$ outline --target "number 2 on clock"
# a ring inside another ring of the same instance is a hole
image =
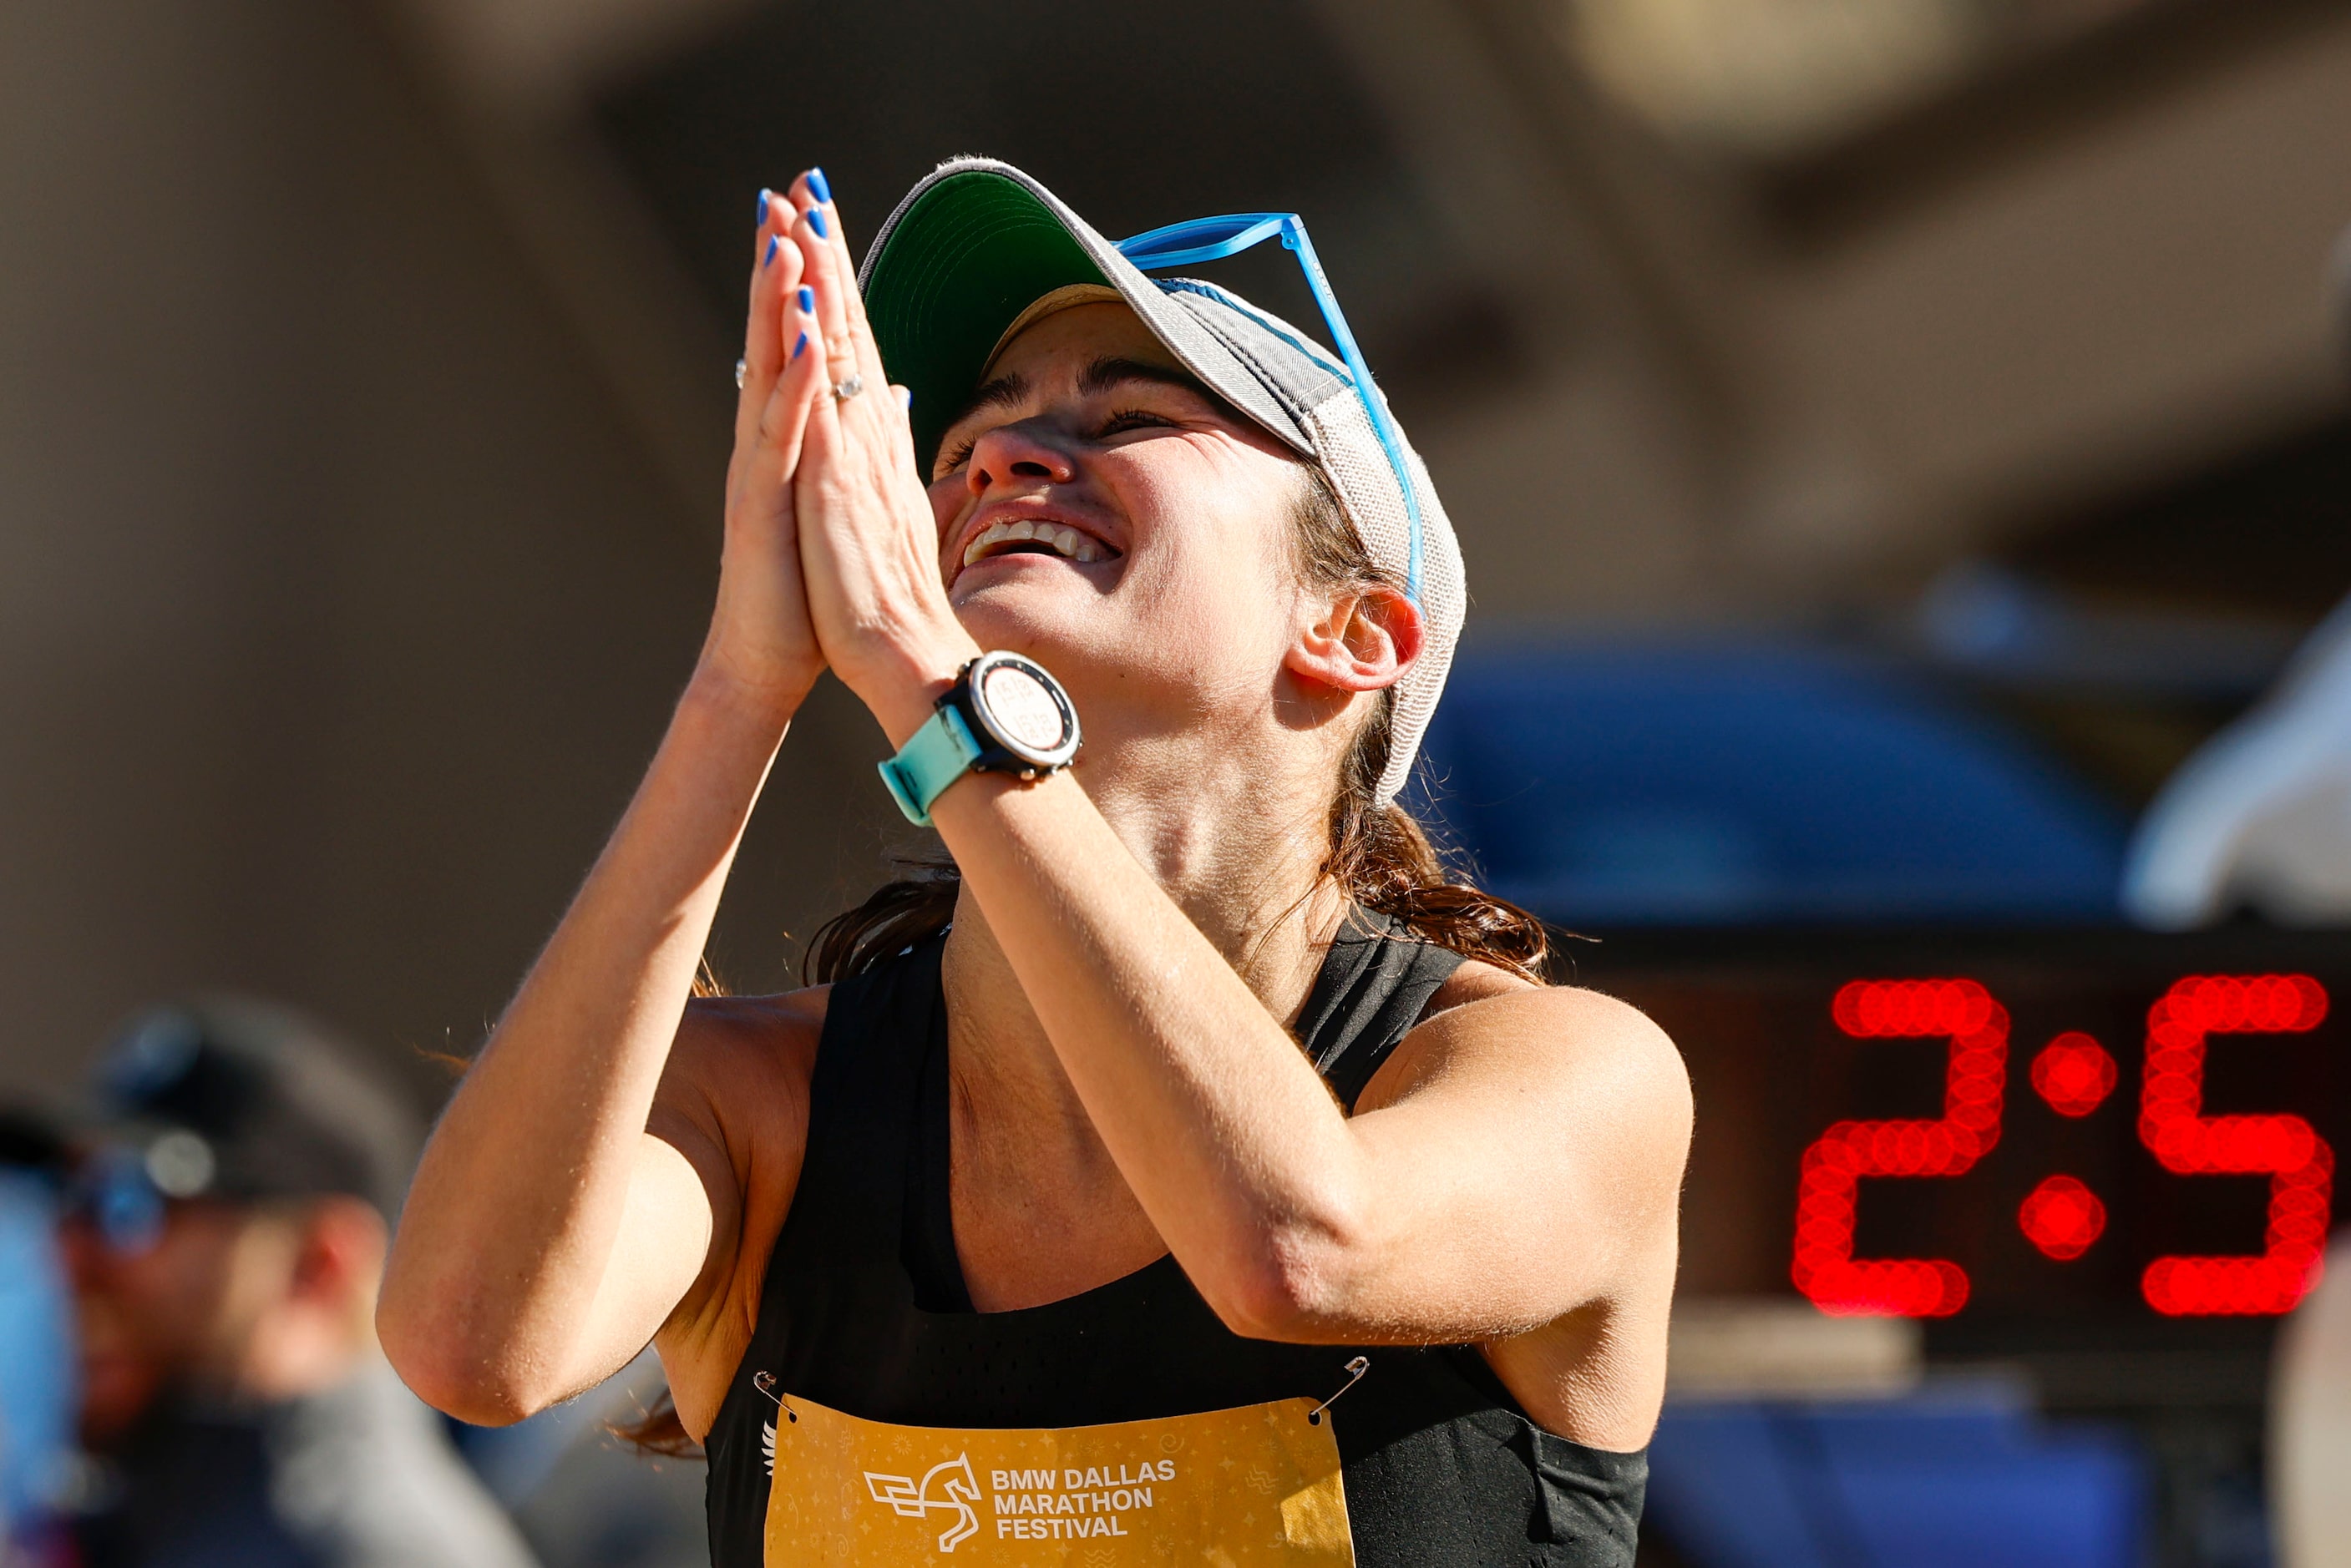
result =
[[[1949,1043],[1942,1118],[1836,1122],[1802,1157],[1792,1281],[1822,1310],[1837,1314],[1942,1316],[1958,1312],[1969,1297],[1969,1277],[1948,1260],[1907,1258],[1855,1259],[1853,1252],[1858,1181],[1865,1177],[1956,1177],[1965,1174],[2000,1137],[2009,1027],[2008,1014],[1977,981],[1956,979],[1857,981],[1840,988],[1831,1007],[1843,1032],[1856,1038],[1947,1038]]]

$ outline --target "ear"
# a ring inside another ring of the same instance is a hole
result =
[[[1366,693],[1394,685],[1419,657],[1425,643],[1425,624],[1419,608],[1400,590],[1381,585],[1340,597],[1330,603],[1325,613],[1301,632],[1285,657],[1285,666],[1293,675],[1343,691]]]
[[[299,1299],[339,1304],[361,1296],[371,1296],[383,1264],[388,1245],[388,1227],[373,1206],[356,1197],[330,1196],[314,1200],[302,1223],[288,1293]]]

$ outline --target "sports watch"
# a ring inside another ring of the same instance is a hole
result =
[[[1082,743],[1078,718],[1067,693],[1043,668],[1019,654],[1000,650],[984,653],[962,667],[953,686],[936,701],[935,713],[879,771],[903,814],[916,826],[930,826],[929,807],[946,788],[968,772],[1002,773],[1030,780],[1067,767]]]

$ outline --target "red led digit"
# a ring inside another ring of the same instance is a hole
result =
[[[1842,1314],[1939,1316],[1958,1312],[1968,1297],[1969,1278],[1955,1262],[1929,1259],[1855,1259],[1853,1254],[1857,1185],[1864,1177],[1959,1177],[1999,1141],[2009,1021],[2005,1011],[1973,980],[1854,981],[1838,991],[1831,1010],[1839,1027],[1854,1038],[1949,1038],[1944,1114],[1940,1119],[1846,1121],[1834,1125],[1802,1155],[1792,1278],[1799,1289],[1825,1312]]]
[[[2268,1174],[2272,1177],[2265,1251],[2252,1256],[2159,1257],[2143,1273],[2142,1293],[2152,1308],[2168,1315],[2264,1315],[2288,1313],[2316,1282],[2329,1220],[2333,1152],[2303,1117],[2288,1114],[2202,1116],[2206,1043],[2211,1034],[2304,1033],[2316,1026],[2327,1012],[2327,994],[2315,980],[2303,975],[2193,976],[2179,981],[2150,1010],[2139,1130],[2142,1140],[2166,1169],[2180,1175]]]

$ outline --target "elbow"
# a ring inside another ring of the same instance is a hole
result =
[[[1203,1293],[1225,1326],[1243,1337],[1288,1343],[1323,1343],[1347,1338],[1370,1245],[1362,1230],[1327,1216],[1269,1228],[1222,1271],[1214,1289]]]
[[[466,1343],[466,1337],[445,1325],[428,1322],[387,1298],[377,1307],[376,1334],[386,1360],[412,1392],[434,1409],[473,1426],[503,1427],[523,1420],[555,1402],[529,1388],[522,1378],[497,1371],[497,1360]]]

